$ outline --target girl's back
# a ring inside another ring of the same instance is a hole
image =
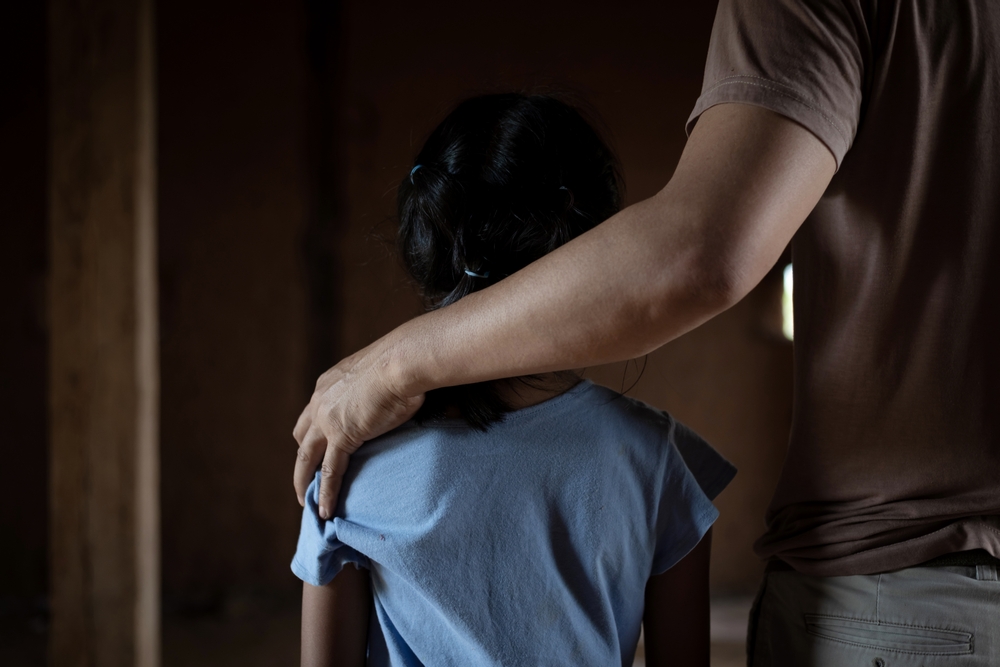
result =
[[[562,372],[429,391],[415,422],[370,443],[353,455],[335,519],[319,519],[314,496],[308,500],[293,569],[304,580],[303,655],[305,664],[370,664],[443,665],[630,664],[643,621],[677,658],[680,645],[691,647],[682,664],[707,663],[707,539],[682,565],[653,580],[696,546],[717,515],[709,500],[730,480],[734,470],[701,440],[665,414]],[[613,215],[621,206],[619,169],[613,154],[577,110],[549,96],[486,95],[462,102],[429,136],[398,192],[400,258],[430,309],[442,308],[504,279]],[[699,608],[696,624],[674,615],[677,598]],[[688,577],[683,564],[698,562],[697,577]],[[653,588],[657,593],[644,615],[644,595]],[[373,597],[373,619],[363,624]],[[351,660],[332,660],[347,651]],[[673,574],[681,582],[664,586]]]
[[[292,570],[315,587],[326,584],[348,562],[370,570],[376,615],[369,627],[369,665],[515,665],[519,664],[630,665],[639,635],[647,579],[669,569],[697,545],[718,514],[710,501],[730,480],[735,470],[700,438],[662,412],[585,381],[553,399],[511,413],[484,433],[460,420],[441,420],[425,426],[411,424],[367,444],[352,459],[335,519],[323,522],[316,513],[314,481]]]

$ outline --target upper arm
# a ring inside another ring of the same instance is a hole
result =
[[[756,106],[729,103],[716,105],[704,112],[689,138],[672,180],[657,196],[684,226],[686,246],[695,254],[686,261],[692,279],[721,294],[726,306],[741,299],[769,270],[823,194],[836,170],[836,161],[827,146],[803,126],[775,112]]]
[[[693,667],[708,667],[710,654],[709,615],[709,560],[711,548],[711,529],[698,545],[676,565],[660,575],[650,577],[646,587],[644,617],[645,664],[649,667],[665,665],[683,665]]]
[[[323,586],[303,585],[301,660],[302,667],[362,667],[367,661],[367,634],[372,602],[369,574],[368,570],[345,565],[338,575],[329,583]]]
[[[720,0],[710,43],[702,91],[689,119],[690,138],[672,183],[665,188],[666,201],[676,201],[715,237],[702,238],[707,270],[698,279],[718,283],[732,302],[747,293],[771,266],[821,196],[853,142],[861,122],[866,78],[871,76],[874,48],[869,34],[875,11],[866,0]]]
[[[705,110],[720,103],[745,103],[769,109],[800,124],[827,145],[839,164],[850,147],[860,124],[866,77],[871,76],[873,51],[869,32],[876,13],[875,3],[863,0],[720,0],[708,52],[702,89],[688,122],[689,130]]]

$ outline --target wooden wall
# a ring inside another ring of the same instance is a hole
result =
[[[570,90],[602,114],[624,164],[630,201],[649,196],[668,180],[684,142],[683,123],[697,96],[714,3],[645,3],[614,7],[595,2],[509,3],[502,7],[449,1],[426,4],[344,1],[341,24],[334,3],[159,2],[159,274],[161,291],[163,579],[167,607],[212,610],[241,591],[293,591],[297,583],[287,570],[298,525],[298,509],[289,484],[294,445],[289,432],[323,361],[354,350],[419,310],[390,252],[376,237],[390,232],[395,186],[408,170],[421,139],[452,104],[469,94],[515,88]],[[30,2],[4,8],[3,44],[13,103],[0,107],[0,138],[4,143],[0,240],[4,290],[1,407],[8,430],[3,442],[17,466],[0,466],[0,596],[39,594],[45,590],[46,445],[45,201],[46,153],[44,12]],[[741,467],[741,474],[720,500],[714,583],[719,591],[750,591],[761,567],[749,552],[783,456],[791,405],[791,348],[768,333],[777,284],[771,280],[728,314],[653,354],[633,395],[668,409],[698,430]],[[620,367],[591,370],[591,376],[617,387],[636,374]]]

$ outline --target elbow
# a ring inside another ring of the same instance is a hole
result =
[[[657,227],[664,235],[646,244],[640,257],[640,265],[651,267],[650,274],[657,277],[641,286],[641,324],[654,333],[655,340],[647,341],[653,349],[691,330],[741,301],[765,274],[787,243],[771,244],[760,234],[749,233],[756,227],[753,222],[683,207],[668,210],[665,217],[674,223]]]
[[[752,288],[746,273],[740,269],[740,264],[728,261],[724,254],[693,251],[683,258],[677,258],[657,287],[652,302],[647,302],[646,323],[655,334],[655,340],[649,340],[649,347],[653,349],[693,329],[739,302]]]
[[[702,311],[709,317],[728,309],[737,303],[751,290],[753,286],[741,264],[729,258],[726,253],[715,251],[701,251],[693,253],[684,271],[684,279],[681,283],[685,299],[697,310]]]

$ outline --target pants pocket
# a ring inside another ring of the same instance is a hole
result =
[[[833,616],[806,614],[805,618],[806,632],[812,636],[861,647],[904,653],[927,655],[956,655],[973,653],[973,633],[892,623],[880,623]]]

